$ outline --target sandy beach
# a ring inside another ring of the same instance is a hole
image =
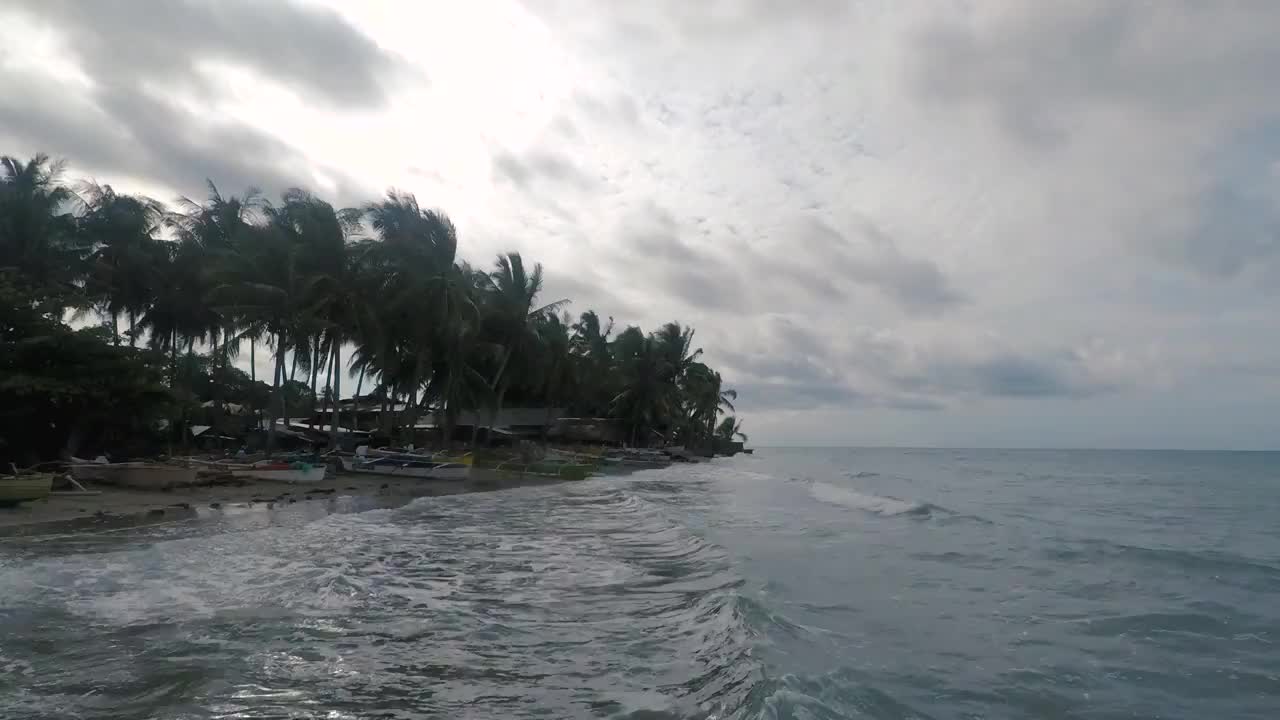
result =
[[[88,490],[101,491],[96,495],[54,495],[44,500],[23,503],[16,507],[0,509],[0,535],[95,527],[104,523],[166,521],[190,516],[196,511],[217,511],[223,509],[258,507],[268,508],[297,503],[334,504],[341,501],[344,508],[397,507],[420,497],[491,491],[522,486],[565,482],[557,479],[504,476],[476,468],[471,479],[457,482],[331,473],[324,481],[307,485],[268,481],[254,481],[241,485],[213,485],[174,489],[170,491],[147,491],[99,485],[87,485]]]

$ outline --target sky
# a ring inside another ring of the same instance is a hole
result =
[[[450,214],[459,228],[461,255],[479,265],[510,249],[546,265],[546,297],[650,330],[672,319],[693,325],[707,359],[740,394],[737,410],[754,445],[877,445],[1005,447],[1280,448],[1280,182],[1279,3],[1185,0],[1046,3],[1017,0],[731,0],[604,3],[587,0],[143,2],[0,0],[0,154],[66,157],[71,174],[163,199],[204,196],[207,177],[224,193],[304,186],[342,206],[358,205],[395,186]]]

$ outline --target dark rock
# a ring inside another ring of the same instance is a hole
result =
[[[288,501],[289,504],[292,504],[296,502],[297,501],[293,498],[289,498]]]
[[[148,511],[148,516],[162,516],[165,514],[165,510],[161,508],[155,508]]]
[[[192,509],[191,504],[186,502],[181,502],[170,505],[170,507],[180,508],[181,509],[188,510]]]
[[[349,490],[356,490],[359,489],[355,486],[348,486],[344,489]]]
[[[380,487],[380,489],[388,489],[389,487],[389,483],[383,483]]]
[[[211,502],[209,505],[210,508],[217,509],[221,507],[221,503],[217,502]]]

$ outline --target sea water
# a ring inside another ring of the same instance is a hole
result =
[[[1241,453],[839,449],[761,450],[755,455],[557,485],[416,500],[404,507],[356,512],[353,505],[207,510],[178,522],[0,537],[0,718],[1157,718],[1278,718],[1280,710],[1280,454]]]

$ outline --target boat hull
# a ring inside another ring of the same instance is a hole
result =
[[[322,465],[316,465],[300,468],[286,467],[256,467],[231,471],[233,477],[300,484],[311,484],[318,483],[324,480],[326,475],[326,467]]]
[[[113,463],[111,464],[84,464],[71,466],[72,475],[78,480],[87,480],[104,484],[143,490],[162,490],[192,486],[198,484],[197,470],[167,465],[140,463]]]
[[[451,462],[441,463],[428,460],[407,459],[384,456],[369,460],[345,457],[341,459],[343,469],[348,472],[393,477],[403,477],[427,480],[465,481],[470,475],[470,466],[462,462]]]
[[[0,506],[11,506],[22,502],[45,499],[50,495],[52,488],[53,475],[46,474],[12,477],[0,477]]]

